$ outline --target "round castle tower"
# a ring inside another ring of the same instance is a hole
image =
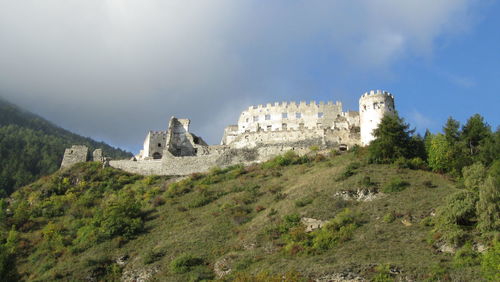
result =
[[[361,145],[364,146],[368,145],[371,141],[375,139],[373,135],[373,130],[377,128],[385,114],[395,114],[394,98],[392,94],[386,91],[376,90],[377,91],[372,90],[362,95],[359,101],[360,128],[361,130]]]

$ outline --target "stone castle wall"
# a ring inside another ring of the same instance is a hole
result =
[[[150,131],[147,135],[142,152],[132,160],[109,160],[109,165],[129,172],[141,174],[176,175],[186,175],[197,172],[204,172],[213,167],[224,167],[237,164],[247,164],[265,161],[291,150],[301,154],[309,153],[311,146],[316,146],[321,149],[334,148],[341,150],[357,145],[367,145],[373,138],[372,132],[378,125],[384,114],[395,112],[394,98],[390,93],[383,91],[371,91],[360,98],[360,112],[343,112],[341,102],[279,103],[253,106],[241,113],[237,125],[231,125],[225,128],[221,145],[209,146],[199,137],[189,131],[190,120],[171,117],[167,131]],[[78,145],[66,150],[62,167],[67,167],[77,162],[87,161],[88,152]],[[162,159],[153,159],[154,154]],[[106,160],[102,155],[98,159]]]
[[[338,102],[317,103],[313,101],[309,103],[303,102],[297,103],[293,102],[273,103],[269,103],[265,105],[252,106],[247,110],[243,111],[240,116],[238,122],[238,133],[241,134],[246,132],[265,131],[272,131],[292,129],[313,128],[322,128],[331,127],[335,119],[342,114],[342,104]]]

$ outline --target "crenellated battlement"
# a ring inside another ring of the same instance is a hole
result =
[[[361,100],[367,97],[378,95],[382,95],[387,96],[393,99],[394,99],[394,97],[390,92],[381,90],[370,90],[369,92],[365,92],[360,98],[360,100]]]
[[[278,108],[299,107],[309,107],[314,108],[314,107],[318,108],[320,106],[342,106],[342,103],[338,101],[332,102],[334,101],[329,101],[325,103],[324,101],[316,102],[318,101],[312,100],[308,102],[307,101],[303,101],[295,102],[297,101],[279,102],[274,102],[265,104],[261,104],[249,106],[248,110],[251,111],[258,109],[269,109]]]

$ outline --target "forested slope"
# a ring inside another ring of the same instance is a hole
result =
[[[98,142],[89,138],[78,135],[59,127],[52,123],[36,115],[26,111],[0,98],[0,196],[11,193],[16,188],[34,181],[43,175],[47,175],[54,172],[59,168],[65,148],[75,144],[87,145],[91,150],[97,148],[102,148],[106,155],[115,158],[128,158],[132,154],[110,146],[102,142]]]

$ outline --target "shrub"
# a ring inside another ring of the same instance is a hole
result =
[[[394,211],[390,212],[384,215],[383,220],[383,222],[388,223],[393,223],[396,218],[396,216],[394,212],[392,212]]]
[[[368,176],[364,176],[359,182],[359,184],[365,187],[371,187],[376,185],[376,183],[371,181],[371,178]]]
[[[99,229],[101,234],[103,234],[105,238],[111,238],[119,235],[125,237],[126,239],[130,239],[139,232],[142,231],[144,223],[141,214],[141,204],[130,194],[126,195],[118,195],[103,203],[102,208],[96,215],[94,218],[94,224],[100,227]]]
[[[483,184],[487,174],[486,168],[480,163],[475,163],[475,164],[463,168],[462,171],[464,184],[466,188],[476,191],[478,191],[480,186]]]
[[[481,262],[481,268],[483,277],[489,281],[500,281],[500,268],[499,270],[500,262],[500,242],[495,241],[488,251],[483,254]]]
[[[476,210],[477,194],[464,190],[453,194],[448,197],[444,206],[438,208],[436,213],[435,222],[436,222],[434,231],[442,234],[442,238],[446,241],[455,244],[460,244],[463,240],[465,235],[464,228],[465,227],[473,224],[476,214]]]
[[[312,203],[314,199],[312,198],[307,197],[305,198],[300,199],[296,201],[295,202],[295,206],[298,207],[303,207]]]
[[[499,204],[500,202],[500,183],[491,176],[490,175],[485,182],[480,188],[479,195],[479,199],[477,203],[478,225],[478,229],[483,232],[500,231],[500,218],[499,220],[500,208]]]
[[[193,267],[200,265],[201,265],[205,262],[202,258],[196,257],[190,254],[183,254],[173,260],[170,265],[171,270],[175,273],[185,273],[191,271]]]
[[[407,182],[399,178],[393,178],[392,180],[383,187],[383,192],[386,193],[399,192],[405,190],[410,184]]]
[[[352,235],[354,234],[354,230],[358,227],[359,223],[358,219],[358,215],[353,212],[349,209],[345,209],[334,217],[335,218],[330,221],[324,226],[320,229],[314,232],[312,242],[312,248],[316,250],[327,250],[332,248],[336,246],[337,244],[351,239]]]
[[[336,180],[339,181],[345,180],[353,175],[357,172],[356,170],[360,167],[360,163],[356,162],[353,162],[348,165],[341,174]]]
[[[144,256],[144,260],[143,258],[144,264],[150,264],[155,262],[162,258],[165,254],[165,252],[161,250],[155,250],[157,251],[151,250],[149,250]]]
[[[461,269],[465,267],[474,266],[479,264],[480,262],[478,253],[473,250],[473,247],[471,242],[466,242],[455,254],[453,260],[453,264],[456,268]]]
[[[390,266],[389,264],[383,264],[375,267],[375,270],[376,274],[371,281],[378,282],[387,282],[396,281],[392,278]]]

